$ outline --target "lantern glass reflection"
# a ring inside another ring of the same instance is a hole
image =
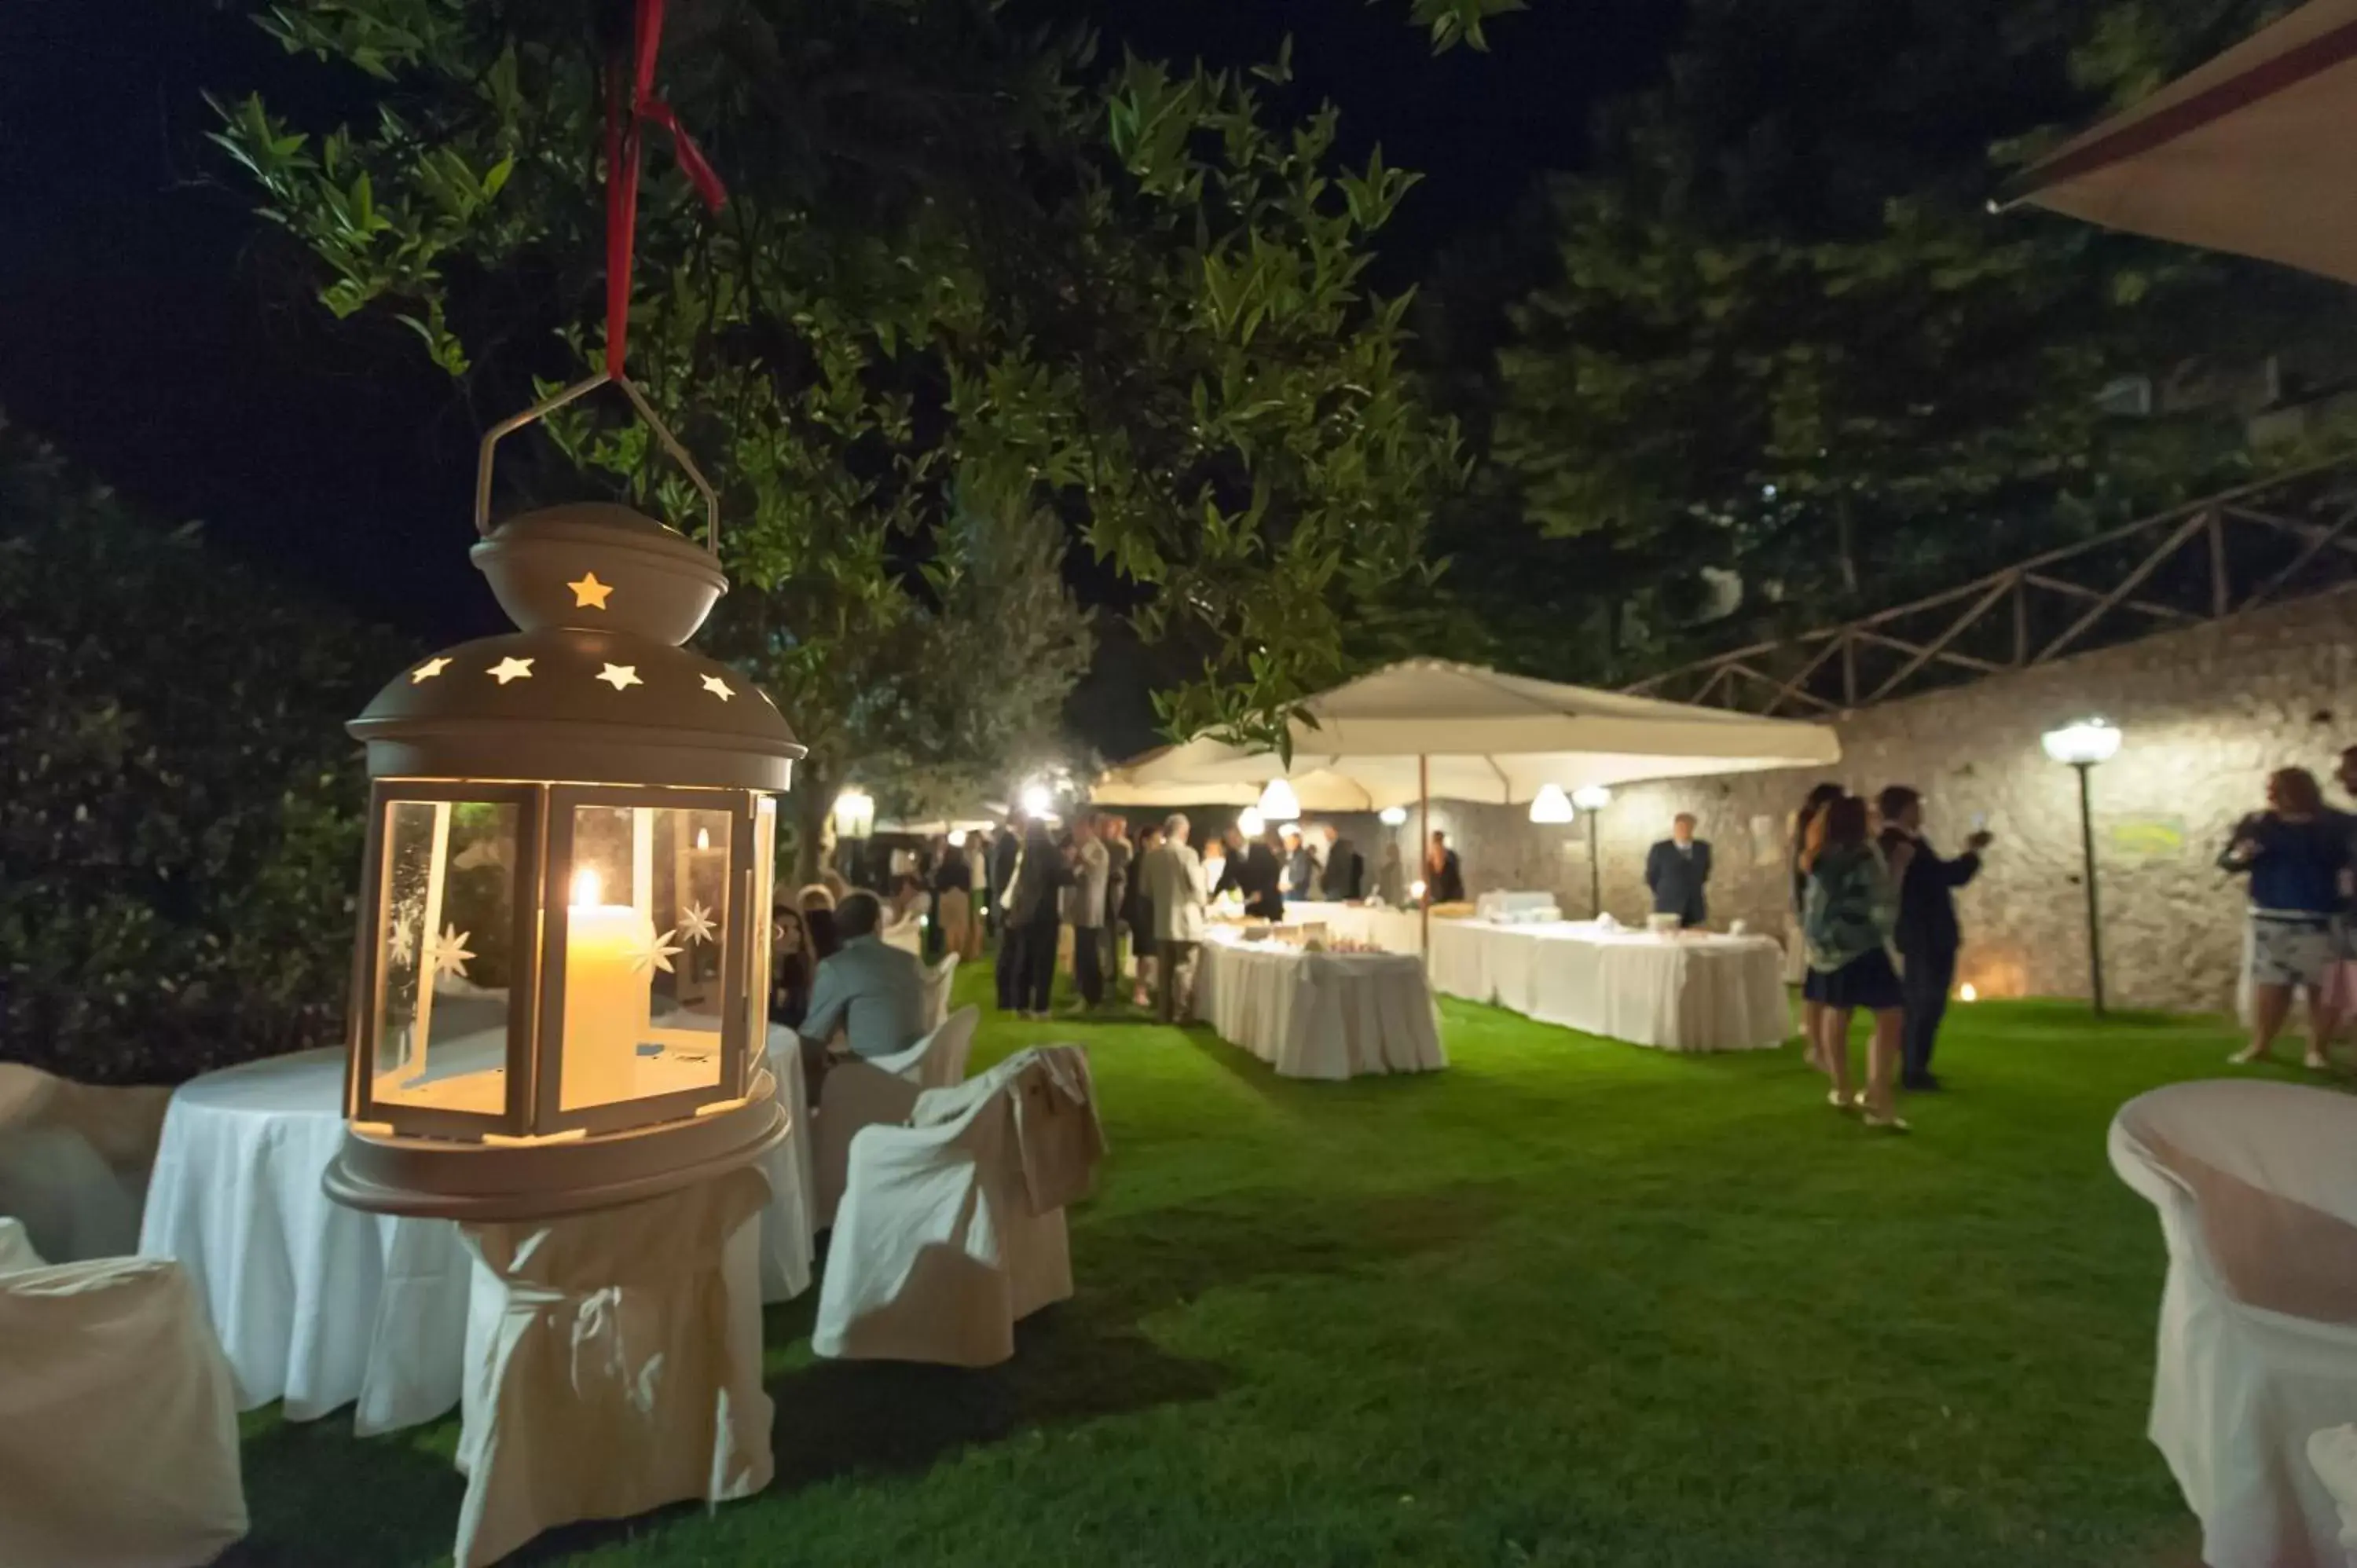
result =
[[[521,955],[528,984],[529,957],[516,952],[518,804],[480,800],[393,800],[383,805],[382,867],[377,926],[382,944],[375,990],[371,1090],[381,1103],[497,1116],[506,1111],[505,1072],[510,1010]]]

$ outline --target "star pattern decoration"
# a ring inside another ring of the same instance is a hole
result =
[[[533,660],[529,658],[520,659],[511,656],[505,658],[498,664],[488,669],[486,672],[497,679],[503,687],[513,680],[531,678]]]
[[[683,911],[678,932],[688,943],[708,943],[714,940],[716,928],[710,910],[700,903],[692,903]]]
[[[586,573],[583,578],[567,584],[576,597],[575,607],[590,607],[604,609],[608,607],[608,599],[613,590],[613,585],[599,582],[593,570]]]
[[[448,657],[437,656],[418,666],[411,674],[412,685],[418,684],[439,675],[452,662]]]
[[[700,678],[705,689],[726,702],[733,697],[734,692],[720,676],[705,675]]]
[[[608,682],[618,693],[632,685],[640,685],[644,683],[638,675],[634,666],[605,663],[601,672],[595,679]]]
[[[442,935],[430,942],[430,955],[436,975],[458,980],[466,978],[465,965],[475,956],[466,946],[472,933],[457,931],[455,927],[446,927]]]
[[[392,961],[395,966],[405,965],[411,961],[414,951],[415,937],[412,929],[406,922],[394,926],[389,943],[389,951]]]
[[[650,972],[654,969],[666,972],[675,972],[670,959],[684,950],[672,943],[678,932],[675,929],[651,938],[647,944],[630,954],[634,972]]]

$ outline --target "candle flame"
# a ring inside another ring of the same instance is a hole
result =
[[[1959,987],[1959,999],[1964,1002],[1970,1003],[1977,1000],[1977,992],[1975,986],[1968,982]]]
[[[573,902],[576,908],[591,908],[599,905],[602,889],[600,878],[594,869],[583,868],[575,875],[573,888]]]

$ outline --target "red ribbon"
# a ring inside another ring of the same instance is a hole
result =
[[[664,0],[635,0],[634,68],[628,75],[619,58],[609,61],[604,134],[607,163],[608,263],[608,310],[607,373],[619,378],[623,375],[634,253],[635,228],[643,124],[651,121],[670,134],[676,161],[707,207],[716,213],[727,200],[725,187],[670,105],[653,95],[653,79],[662,32]]]

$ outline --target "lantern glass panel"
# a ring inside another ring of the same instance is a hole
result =
[[[732,938],[729,864],[735,816],[728,809],[581,805],[574,807],[565,939],[559,1105],[563,1112],[718,1087],[722,1076],[726,960]]]
[[[371,1093],[379,1103],[490,1115],[504,1113],[511,986],[520,956],[511,950],[516,923],[518,807],[511,803],[396,800],[386,802],[379,910],[373,926],[381,940]]]
[[[755,927],[748,998],[748,1055],[758,1062],[767,1038],[776,926],[763,918],[771,910],[776,835],[776,812],[774,798],[760,794],[755,806],[750,903],[744,918]]]

